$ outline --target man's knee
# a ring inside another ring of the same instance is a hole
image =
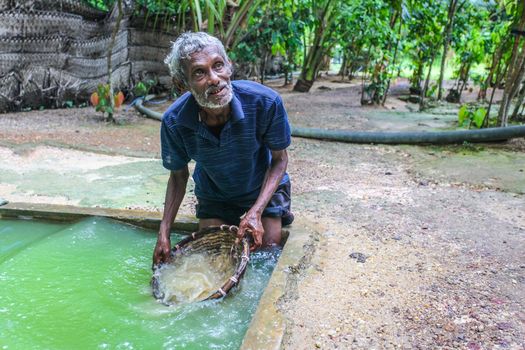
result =
[[[200,219],[199,222],[199,230],[205,228],[209,226],[219,226],[224,224],[228,224],[227,222],[221,219],[217,218],[207,218],[203,219]]]
[[[265,232],[263,238],[263,246],[273,245],[276,244],[280,244],[281,242],[282,225],[281,221],[282,221],[281,217],[263,217],[262,222]]]

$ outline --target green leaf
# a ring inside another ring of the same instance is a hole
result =
[[[487,112],[488,111],[484,108],[479,108],[474,112],[473,117],[474,124],[475,124],[477,128],[481,128]]]
[[[467,106],[468,105],[464,105],[459,109],[458,114],[458,124],[461,126],[463,126],[466,120],[468,119],[469,113]]]
[[[135,95],[138,96],[145,96],[148,92],[149,89],[144,82],[140,82],[138,83],[137,83],[134,89]]]

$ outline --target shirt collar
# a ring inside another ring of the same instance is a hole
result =
[[[187,92],[188,97],[187,98],[179,112],[179,120],[180,124],[184,126],[197,131],[199,128],[199,119],[198,115],[199,109],[198,105],[195,99],[191,93]],[[180,97],[180,98],[184,98],[184,95]]]
[[[186,93],[189,95],[179,112],[179,120],[180,124],[196,131],[200,130],[199,129],[199,107],[193,95],[189,92]],[[232,83],[233,95],[232,99],[230,103],[231,111],[232,115],[230,121],[234,123],[245,118],[241,102],[237,96],[235,89]],[[184,95],[180,97],[181,99]]]
[[[232,123],[234,123],[245,118],[244,113],[242,107],[241,101],[238,98],[236,93],[235,92],[235,88],[233,88],[233,97],[231,102],[230,103],[232,115],[231,119]]]

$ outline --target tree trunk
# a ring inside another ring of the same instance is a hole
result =
[[[505,86],[504,95],[498,116],[498,122],[500,126],[508,126],[508,113],[512,100],[516,95],[523,80],[525,73],[525,51],[521,55],[521,59],[519,63],[519,68],[515,70],[515,74],[507,81]],[[525,50],[524,46],[523,50]]]
[[[325,5],[321,17],[321,21],[320,25],[316,27],[313,45],[309,48],[305,59],[303,65],[300,76],[297,81],[293,89],[294,91],[301,92],[308,92],[312,86],[314,82],[326,51],[325,44],[326,46],[327,31],[329,31],[334,18],[335,0],[328,0]]]
[[[338,74],[339,75],[341,76],[341,80],[345,80],[344,79],[346,75],[347,69],[347,55],[346,51],[344,51],[343,56],[343,58],[341,66],[339,71]]]
[[[373,47],[370,47],[369,51],[367,52],[367,56],[365,64],[365,67],[363,71],[362,78],[362,86],[360,103],[361,105],[365,105],[369,104],[369,100],[366,100],[365,98],[365,94],[366,86],[365,88],[366,73],[367,73],[370,61],[370,51],[373,50]]]
[[[420,94],[422,89],[421,82],[423,74],[424,63],[420,60],[417,64],[417,68],[413,71],[413,74],[410,80],[411,85],[410,88],[410,92],[413,94]]]
[[[523,88],[518,95],[517,102],[516,102],[514,110],[511,115],[509,119],[510,121],[517,119],[519,111],[522,106],[525,99],[525,88]]]
[[[489,122],[490,118],[490,113],[493,102],[496,89],[499,87],[503,78],[506,74],[508,68],[508,64],[503,70],[503,72],[501,66],[503,62],[499,61],[497,65],[495,73],[496,75],[496,81],[492,90],[490,99],[489,104],[487,108],[487,112],[484,119],[483,126],[484,127],[488,127]]]
[[[110,112],[108,112],[108,121],[115,123],[113,116],[115,109],[114,97],[112,77],[112,56],[116,38],[117,34],[120,30],[120,26],[123,16],[122,0],[117,0],[116,9],[118,12],[114,28],[112,33],[111,38],[108,49],[107,64],[108,78],[109,90],[109,94]]]
[[[425,97],[428,87],[430,79],[433,63],[435,59],[436,55],[435,52],[431,59],[427,75],[423,89],[422,88],[420,97],[419,106],[419,111],[422,111],[424,108],[424,101]]]
[[[397,32],[398,37],[397,39],[392,62],[391,65],[395,65],[396,64],[397,56],[399,45],[399,37],[401,33],[402,24],[402,20],[400,20],[399,23],[398,34]],[[380,104],[384,106],[390,87],[391,79],[391,77],[389,77],[387,82],[387,86],[382,100]]]
[[[511,102],[518,90],[525,72],[525,40],[522,40],[520,36],[516,34],[512,52],[512,53],[505,82],[505,87],[498,115],[498,126],[507,126],[508,122],[508,112]],[[516,29],[522,32],[525,28],[525,4],[520,3],[521,16],[519,18],[518,24]],[[520,46],[523,43],[522,47],[520,51]]]
[[[261,64],[260,69],[260,80],[261,84],[264,84],[265,78],[265,72],[266,66],[268,59],[268,52],[265,50]]]
[[[285,64],[283,68],[284,78],[284,82],[283,86],[287,86],[289,83],[288,73],[289,74],[288,64]]]
[[[501,59],[502,54],[503,50],[503,46],[501,45],[496,48],[496,49],[492,57],[492,61],[490,70],[488,75],[483,85],[479,90],[477,99],[483,101],[487,100],[486,99],[486,93],[488,89],[491,85],[493,80],[494,74],[495,71]]]
[[[290,70],[290,75],[289,84],[293,84],[293,79],[294,65],[292,64],[289,66]],[[290,51],[288,53],[288,63],[293,63],[294,52]]]
[[[448,10],[447,23],[444,30],[443,47],[443,54],[441,60],[440,70],[440,74],[438,82],[438,94],[437,99],[440,100],[442,99],[442,93],[444,74],[447,52],[448,54],[448,47],[450,43],[452,30],[454,25],[454,18],[456,11],[458,0],[450,0]]]
[[[463,92],[468,81],[468,78],[471,66],[471,63],[468,63],[466,66],[462,67],[461,72],[461,78],[462,84],[458,92],[458,102],[461,101],[461,97],[462,93]]]

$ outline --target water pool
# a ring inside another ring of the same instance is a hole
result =
[[[278,251],[256,253],[252,255],[249,267],[239,289],[222,301],[213,301],[175,307],[166,307],[153,299],[149,285],[151,274],[151,257],[156,235],[152,232],[109,219],[92,217],[73,224],[63,225],[32,221],[0,219],[0,349],[234,349],[239,347],[278,257]],[[172,243],[181,237],[173,235]]]

